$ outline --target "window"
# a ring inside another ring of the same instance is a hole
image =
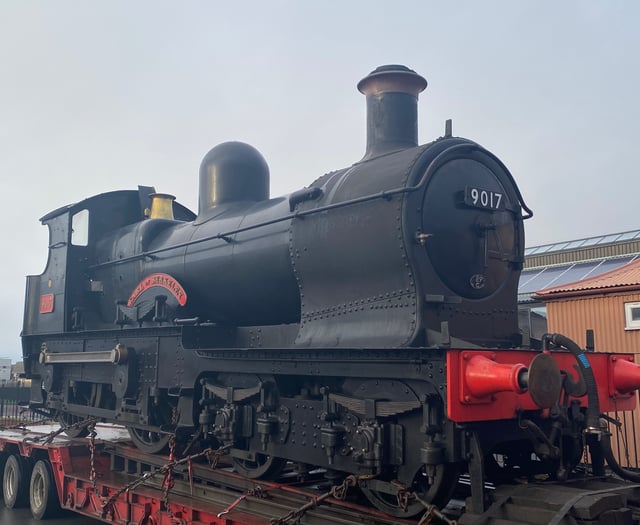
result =
[[[640,302],[629,302],[624,304],[625,308],[625,330],[640,330]]]
[[[89,219],[89,212],[86,208],[72,215],[71,228],[71,244],[77,246],[88,246]]]

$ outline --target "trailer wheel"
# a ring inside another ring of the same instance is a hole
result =
[[[29,489],[29,496],[31,512],[34,518],[40,520],[49,518],[58,514],[61,509],[55,484],[51,468],[48,462],[39,459],[35,465],[32,472]]]
[[[25,507],[28,504],[30,468],[28,460],[16,454],[12,454],[8,458],[5,464],[3,478],[3,494],[5,506],[11,508]]]
[[[0,472],[4,473],[4,469],[7,459],[8,455],[5,453],[0,453]],[[4,499],[3,492],[4,491],[0,491],[0,498]]]

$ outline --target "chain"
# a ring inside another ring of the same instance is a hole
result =
[[[436,520],[446,524],[447,525],[457,525],[457,521],[451,520],[444,515],[436,506],[427,504],[425,502],[421,502],[426,506],[427,510],[418,523],[418,525],[429,525]]]
[[[199,437],[204,437],[205,432],[204,429],[204,425],[201,425],[196,432],[194,432],[191,438],[187,443],[183,450],[182,449],[181,455],[187,455],[193,446],[201,438]]]
[[[451,520],[445,515],[434,505],[432,505],[421,499],[416,493],[411,491],[403,484],[396,480],[390,481],[390,484],[396,487],[397,491],[396,495],[398,506],[401,510],[405,512],[408,510],[410,501],[415,499],[425,507],[426,511],[424,515],[421,518],[417,525],[429,525],[435,521],[439,521],[448,525],[457,525],[456,520]]]
[[[242,501],[248,497],[253,496],[259,498],[266,498],[266,490],[262,489],[263,488],[257,485],[254,489],[250,490],[236,498],[236,500],[229,505],[226,509],[217,514],[216,518],[220,518],[229,513]]]
[[[617,430],[618,435],[622,441],[622,442],[624,446],[625,457],[626,459],[627,465],[631,465],[631,461],[628,440],[625,431],[621,431],[621,427],[622,426],[618,425]]]
[[[353,475],[349,475],[344,479],[342,483],[331,488],[330,495],[336,499],[341,500],[345,500],[349,489],[357,485],[359,479],[370,478],[367,476],[360,478]]]
[[[170,513],[170,517],[173,517],[170,510],[169,499],[169,491],[173,488],[174,484],[173,472],[174,466],[172,463],[175,461],[174,456],[174,452],[175,444],[171,445],[173,438],[170,441],[170,450],[169,459],[170,461],[164,475],[162,483],[162,497],[161,501],[166,511]]]
[[[173,473],[175,460],[176,438],[176,431],[174,430],[169,439],[169,462],[162,483],[162,497],[161,501],[171,520],[175,522],[175,517],[169,504],[169,493],[174,485]],[[177,407],[174,406],[172,410],[171,424],[174,429],[177,427],[177,422],[178,418]]]
[[[279,518],[275,518],[270,521],[270,525],[285,525],[289,523],[297,523],[307,511],[316,507],[325,500],[331,497],[341,500],[345,500],[349,488],[356,486],[360,478],[353,475],[349,475],[343,480],[341,484],[333,486],[329,491],[313,499],[299,508],[291,511],[283,517]]]
[[[394,480],[389,483],[397,489],[396,495],[398,506],[402,511],[406,512],[408,509],[410,500],[414,498],[415,494],[407,489],[405,485],[396,480]]]
[[[220,447],[216,450],[210,448],[204,451],[200,455],[204,454],[205,455],[211,469],[211,470],[215,470],[220,459],[227,451],[231,447],[231,443]]]
[[[210,462],[209,457],[218,457],[224,454],[231,445],[227,445],[218,449],[208,448],[201,452],[178,460],[174,460],[153,471],[146,472],[141,476],[120,489],[111,495],[109,499],[102,505],[102,517],[104,520],[109,508],[116,500],[120,495],[131,490],[160,475],[165,475],[170,468],[173,471],[176,467],[200,458],[207,458]]]
[[[439,510],[437,506],[428,503],[420,498],[417,494],[413,493],[408,493],[410,498],[414,498],[418,501],[425,507],[426,511],[424,515],[421,518],[417,525],[429,525],[435,521],[441,522],[447,525],[457,525],[457,521],[450,519]]]
[[[50,433],[46,436],[42,436],[37,438],[34,438],[33,441],[36,442],[43,440],[43,444],[46,445],[51,443],[55,438],[56,437],[63,433],[67,430],[68,427],[61,427],[56,431],[54,431]]]
[[[20,422],[16,423],[12,425],[0,425],[0,430],[2,431],[15,430],[19,430],[23,432],[23,433],[28,431],[26,417],[24,414],[25,410],[22,410],[19,415],[21,419]],[[39,420],[37,424],[42,424]],[[49,420],[43,420],[44,423]]]
[[[96,428],[96,422],[94,418],[87,426],[89,433],[89,439],[90,467],[89,481],[92,485],[94,494],[98,497],[103,504],[106,500],[103,496],[98,493],[97,478],[97,472],[95,466],[95,455],[96,450],[95,439],[97,435]]]
[[[25,422],[21,422],[14,425],[7,426],[1,425],[0,426],[0,431],[19,430],[23,432],[27,432],[28,430]]]
[[[89,434],[89,440],[90,462],[90,471],[89,480],[93,487],[94,493],[97,493],[97,476],[95,468],[95,438],[97,434],[95,427],[96,427],[95,421],[90,423],[87,427]]]
[[[18,417],[20,418],[20,422],[10,425],[0,425],[0,431],[19,430],[25,433],[30,430],[26,427],[30,423],[33,425],[39,425],[51,422],[55,422],[55,419],[50,412],[46,412],[32,407],[24,408],[19,411]],[[44,419],[34,420],[29,422],[28,423],[26,413],[29,412],[46,417]]]
[[[89,425],[97,423],[98,419],[94,417],[86,419],[67,426],[61,426],[60,428],[45,435],[34,437],[32,438],[28,437],[24,439],[24,442],[32,442],[37,443],[42,442],[43,446],[49,444],[58,436],[68,430],[73,430],[88,427]]]
[[[583,457],[582,459],[584,467],[584,475],[588,476],[590,472],[589,471],[589,455],[586,435],[583,431],[582,436]]]

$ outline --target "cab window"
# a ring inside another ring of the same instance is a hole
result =
[[[71,221],[71,244],[77,246],[88,246],[89,228],[89,212],[87,209],[83,209],[73,215]]]

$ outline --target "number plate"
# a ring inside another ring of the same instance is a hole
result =
[[[504,194],[475,187],[465,187],[465,194],[464,203],[469,206],[485,209],[496,210],[505,209],[505,201]]]

